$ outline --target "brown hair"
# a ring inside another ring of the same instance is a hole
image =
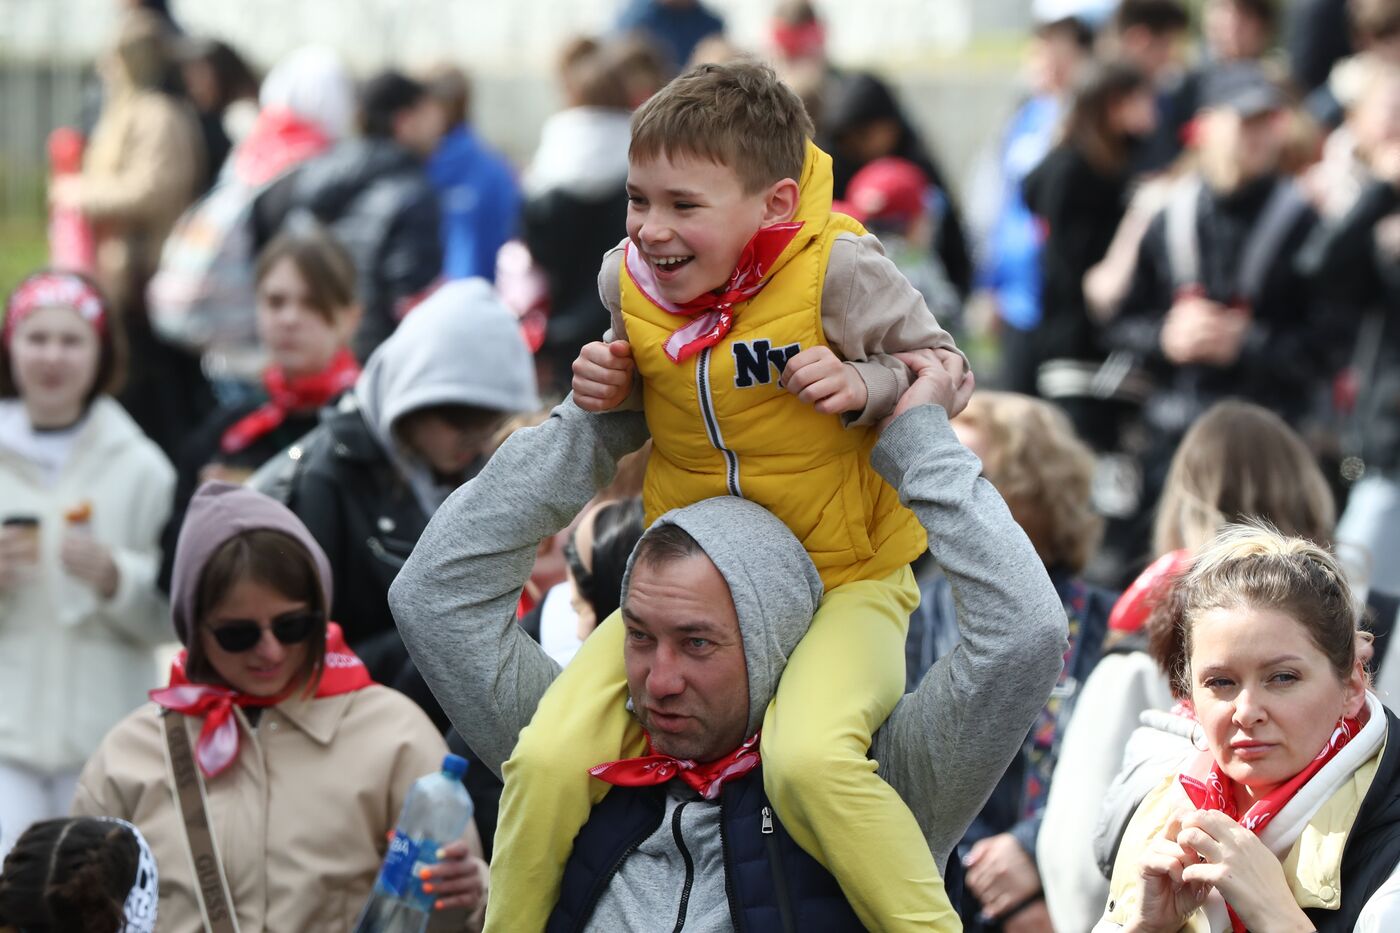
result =
[[[1151,86],[1146,76],[1136,65],[1123,61],[1090,65],[1078,83],[1064,125],[1063,134],[1065,141],[1076,149],[1100,172],[1117,173],[1126,169],[1129,153],[1129,141],[1121,134],[1114,132],[1111,123],[1111,111],[1125,99],[1138,92],[1150,92]]]
[[[1203,613],[1213,610],[1268,610],[1285,614],[1302,625],[1317,648],[1325,655],[1339,680],[1346,681],[1354,667],[1358,613],[1352,590],[1336,558],[1327,549],[1305,539],[1286,536],[1264,522],[1228,525],[1202,550],[1174,590],[1167,609],[1178,647],[1172,655],[1157,659],[1169,676],[1174,694],[1182,699],[1190,695],[1190,662],[1193,627]]]
[[[708,556],[696,540],[686,531],[678,525],[669,522],[653,525],[643,533],[633,553],[631,567],[648,566],[654,568],[685,560],[697,556]]]
[[[1349,17],[1353,28],[1363,40],[1379,40],[1388,38],[1400,31],[1400,3],[1395,0],[1351,0],[1348,4]]]
[[[605,56],[603,47],[594,39],[579,36],[565,45],[559,56],[558,75],[567,105],[573,107],[591,107],[616,110],[630,110],[631,106],[626,84],[619,71]]]
[[[1062,567],[1077,573],[1090,561],[1100,539],[1104,523],[1091,507],[1091,488],[1095,464],[1092,452],[1076,435],[1068,418],[1057,407],[1035,398],[1008,392],[976,392],[958,420],[959,425],[984,432],[989,450],[983,464],[985,476],[1009,504],[1048,567]]]
[[[333,323],[337,314],[353,306],[356,301],[356,273],[354,261],[344,246],[323,227],[315,223],[297,225],[280,233],[264,247],[258,257],[255,270],[255,279],[259,287],[272,270],[284,259],[292,262],[304,282],[310,298],[310,305],[329,323]]]
[[[117,395],[125,384],[128,353],[124,322],[113,313],[113,307],[103,297],[103,319],[105,323],[98,335],[99,345],[99,356],[93,384],[84,402],[85,409],[100,395]],[[9,347],[4,347],[0,352],[0,399],[15,398],[21,394],[13,375]],[[33,278],[43,275],[58,274],[80,278],[99,296],[103,295],[101,288],[89,277],[66,270],[43,269],[28,276],[15,287],[15,293]]]
[[[430,71],[427,77],[428,94],[440,105],[446,117],[446,122],[449,129],[468,122],[471,110],[472,90],[470,79],[461,68],[448,64],[442,64]]]
[[[1158,36],[1187,31],[1190,25],[1190,18],[1186,7],[1178,0],[1123,0],[1113,20],[1115,30],[1121,33],[1132,28],[1141,27]]]
[[[1251,403],[1231,399],[1212,406],[1188,431],[1174,455],[1157,509],[1154,531],[1154,552],[1159,555],[1178,549],[1193,551],[1205,544],[1226,524],[1253,518],[1264,519],[1287,535],[1306,538],[1327,546],[1337,517],[1331,491],[1315,459],[1303,440],[1277,415]]]
[[[6,857],[0,879],[0,927],[56,933],[119,933],[123,928],[123,909],[126,896],[137,880],[140,846],[131,831],[119,823],[92,817],[46,820],[33,824],[22,835]]]
[[[813,134],[813,125],[798,95],[780,81],[769,66],[751,62],[699,65],[669,83],[634,113],[629,159],[635,162],[686,155],[720,164],[734,170],[747,194],[754,194],[785,178],[800,179],[806,153],[806,144]]]
[[[302,544],[283,532],[265,529],[256,529],[235,535],[218,548],[208,560],[200,575],[195,604],[196,631],[188,641],[187,672],[191,681],[214,682],[217,677],[204,654],[201,632],[208,622],[208,615],[238,583],[251,580],[273,589],[288,600],[305,601],[311,610],[327,618],[330,611],[315,562]],[[314,692],[321,676],[326,642],[326,627],[323,623],[308,640],[308,654],[301,673],[308,694]]]

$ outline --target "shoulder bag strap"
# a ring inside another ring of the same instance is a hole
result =
[[[166,710],[161,713],[161,726],[166,742],[166,762],[168,781],[177,808],[181,815],[195,884],[194,888],[201,912],[205,933],[239,933],[226,878],[208,819],[204,786],[191,746],[183,715]]]
[[[1164,210],[1164,229],[1169,269],[1174,292],[1200,286],[1200,247],[1197,226],[1200,199],[1203,187],[1201,180],[1192,174],[1177,181]]]
[[[1259,216],[1248,234],[1238,267],[1237,287],[1239,296],[1251,305],[1259,300],[1268,274],[1299,218],[1310,207],[1299,187],[1290,180],[1282,179],[1276,184]]]

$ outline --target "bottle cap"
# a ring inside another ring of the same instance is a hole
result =
[[[462,757],[454,754],[449,754],[444,757],[442,771],[460,780],[464,775],[468,767],[468,760]]]

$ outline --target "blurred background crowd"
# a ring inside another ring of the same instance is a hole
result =
[[[81,768],[106,731],[156,684],[149,651],[172,638],[165,614],[181,520],[202,481],[248,482],[288,504],[326,552],[336,584],[332,615],[376,679],[416,699],[443,732],[450,726],[408,661],[388,610],[386,590],[435,509],[514,428],[531,423],[567,391],[571,360],[608,327],[596,280],[600,256],[624,236],[629,113],[688,64],[753,56],[769,61],[801,95],[834,162],[836,207],[865,223],[969,354],[980,390],[956,425],[1045,561],[1070,616],[1071,646],[1060,688],[965,842],[971,928],[1002,929],[989,905],[1032,905],[1004,923],[1006,930],[1087,930],[1108,892],[1090,831],[1139,712],[1173,702],[1151,644],[1152,613],[1141,595],[1226,522],[1253,516],[1335,547],[1370,606],[1382,697],[1400,670],[1384,658],[1400,585],[1400,341],[1389,303],[1400,297],[1400,0],[1035,0],[1031,3],[603,1],[573,4],[221,4],[157,0],[1,1],[0,291],[51,265],[83,272],[100,310],[63,320],[7,319],[0,381],[0,853],[30,820],[65,812]],[[639,461],[557,540],[543,543],[520,620],[562,664],[616,604],[625,560],[642,529]],[[910,684],[958,641],[951,594],[931,560],[908,644]],[[468,772],[489,854],[494,778]]]

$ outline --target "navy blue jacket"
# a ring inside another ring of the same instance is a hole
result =
[[[761,767],[743,778],[727,783],[718,802],[722,810],[721,829],[729,906],[735,931],[802,931],[806,933],[841,933],[863,929],[832,875],[794,843],[774,815],[764,792]],[[565,867],[560,898],[546,927],[546,933],[563,933],[585,929],[598,901],[627,857],[659,827],[665,812],[666,787],[614,788],[594,810],[575,841],[573,851]],[[950,897],[957,893],[960,877],[947,879]]]

